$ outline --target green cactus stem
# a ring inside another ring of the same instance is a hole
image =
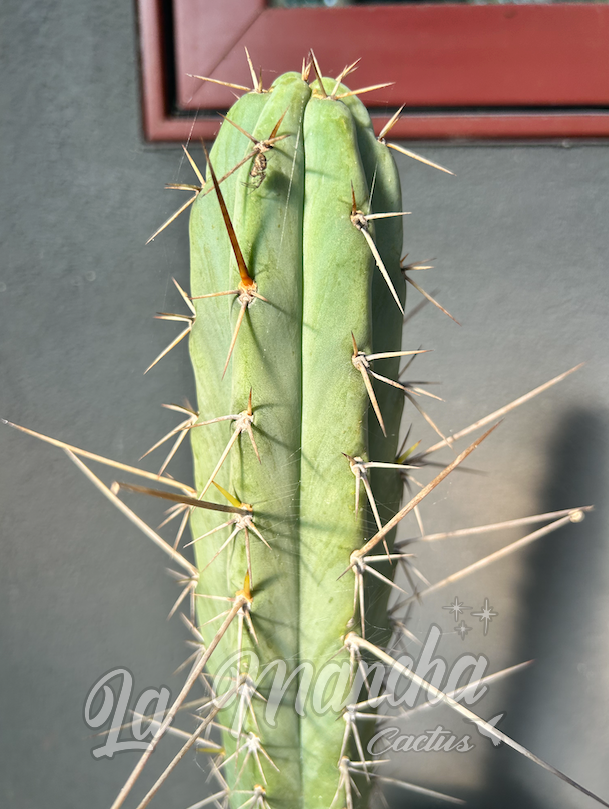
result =
[[[242,637],[243,648],[254,649],[262,666],[283,659],[289,677],[304,660],[321,669],[341,652],[345,636],[355,621],[352,577],[339,578],[354,551],[363,545],[369,513],[362,499],[355,510],[356,477],[347,458],[394,460],[404,393],[388,385],[374,384],[387,438],[370,406],[369,392],[354,360],[353,338],[360,354],[400,350],[402,315],[362,233],[353,221],[353,199],[362,215],[399,212],[400,191],[396,168],[386,147],[376,141],[368,115],[358,98],[336,99],[336,80],[308,83],[297,73],[280,76],[267,94],[246,93],[229,112],[210,156],[217,177],[223,177],[251,148],[251,142],[236,125],[261,142],[281,122],[276,136],[287,135],[266,153],[263,175],[254,176],[250,160],[221,183],[221,190],[247,270],[264,301],[231,295],[196,300],[197,317],[190,342],[202,420],[246,412],[251,391],[251,424],[256,447],[242,431],[213,480],[242,503],[251,505],[254,524],[269,547],[249,530],[247,544],[244,530],[211,563],[233,525],[195,542],[200,594],[231,597],[242,585],[247,570],[251,573],[253,601],[250,610],[258,641]],[[242,732],[255,731],[279,772],[265,763],[266,795],[271,806],[329,807],[337,794],[344,729],[339,710],[294,712],[298,681],[295,677],[278,711],[275,728],[265,726],[264,710],[258,711],[258,728],[246,719]],[[195,201],[191,219],[192,296],[235,290],[240,276],[216,193],[209,193]],[[226,421],[191,430],[198,489],[203,491],[238,423]],[[402,242],[401,218],[363,221],[396,288],[403,292],[399,261]],[[378,480],[381,501],[393,508],[400,501],[400,472],[383,470]],[[254,760],[241,772],[242,759],[236,758],[228,782],[249,791],[262,779]],[[206,642],[215,630],[207,622],[219,611],[214,600],[199,598],[198,620]],[[220,524],[216,515],[197,509],[192,516],[193,537],[203,536]],[[237,628],[230,630],[221,643],[222,651],[209,662],[211,672],[236,650]],[[395,379],[399,356],[379,361]],[[371,601],[386,602],[388,588],[380,584]],[[238,322],[239,329],[223,381],[224,363]],[[226,733],[225,745],[233,753],[236,741]],[[211,487],[206,493],[221,503],[222,495]]]

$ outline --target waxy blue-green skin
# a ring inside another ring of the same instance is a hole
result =
[[[372,534],[362,489],[359,514],[355,513],[355,479],[344,454],[384,460],[395,457],[402,399],[377,389],[389,434],[385,440],[376,424],[361,375],[352,364],[352,332],[361,351],[400,349],[401,315],[375,265],[364,236],[351,223],[351,184],[362,212],[399,209],[399,182],[388,150],[375,140],[364,106],[355,98],[340,100],[325,98],[296,73],[279,77],[268,94],[250,93],[241,98],[227,116],[259,140],[267,138],[283,114],[278,135],[290,134],[266,153],[267,165],[261,184],[250,178],[251,160],[222,183],[221,187],[248,270],[263,298],[248,306],[224,380],[221,374],[240,306],[234,295],[196,301],[197,319],[191,337],[191,354],[196,377],[200,421],[244,411],[252,389],[254,431],[260,463],[245,432],[238,439],[215,480],[241,502],[252,504],[254,522],[271,549],[250,532],[253,601],[250,610],[259,643],[255,644],[244,629],[243,648],[255,652],[262,667],[277,660],[285,661],[288,676],[303,662],[319,674],[328,664],[348,662],[342,639],[354,626],[352,572],[339,579],[352,553]],[[338,709],[315,712],[310,700],[299,713],[294,706],[299,678],[295,677],[277,712],[272,728],[265,720],[265,703],[255,700],[258,730],[248,718],[243,732],[255,731],[279,772],[261,757],[266,785],[252,757],[242,771],[244,754],[223,774],[237,791],[231,805],[244,804],[256,784],[264,784],[269,807],[329,809],[339,786],[338,760],[345,726]],[[191,224],[192,296],[238,288],[239,276],[214,190],[194,203]],[[211,565],[206,566],[231,531],[229,527],[195,543],[200,594],[231,597],[243,587],[247,566],[243,531]],[[197,487],[202,489],[232,433],[232,423],[226,421],[191,430]],[[210,156],[218,178],[251,151],[252,141],[225,122]],[[396,287],[404,294],[399,267],[402,232],[400,219],[378,222],[370,228]],[[207,644],[221,622],[207,623],[231,604],[198,597],[198,623]],[[377,500],[393,513],[399,504],[400,476],[392,473],[376,480]],[[237,647],[236,621],[212,657],[208,669],[213,676]],[[226,516],[197,509],[191,518],[194,538],[225,522]],[[346,695],[344,682],[324,694],[339,703]],[[386,603],[387,592],[368,588],[376,606]],[[204,498],[224,502],[221,494],[211,486]],[[380,372],[395,375],[397,362],[387,361]],[[228,756],[235,750],[235,739],[223,734]],[[269,679],[258,687],[262,697],[268,696]],[[371,208],[368,197],[373,174],[376,178]],[[233,722],[234,714],[225,710],[221,721]],[[333,806],[342,806],[345,798],[340,793]],[[375,611],[374,625],[386,625]],[[330,93],[336,81],[323,80]],[[225,680],[218,691],[231,687]]]

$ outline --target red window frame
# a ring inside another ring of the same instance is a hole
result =
[[[394,138],[431,139],[605,138],[609,136],[609,4],[506,5],[362,5],[338,8],[269,8],[264,0],[138,0],[141,52],[144,135],[148,141],[183,141],[193,137],[213,138],[219,126],[218,111],[226,110],[235,98],[230,89],[191,78],[186,74],[197,74],[249,86],[251,82],[243,50],[247,45],[255,65],[263,64],[265,84],[284,71],[299,69],[303,57],[312,46],[325,73],[333,76],[346,64],[361,56],[362,62],[350,82],[360,87],[391,80],[396,84],[366,96],[377,132],[393,111],[405,103],[407,109],[391,133]]]

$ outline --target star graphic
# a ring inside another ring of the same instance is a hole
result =
[[[495,617],[499,614],[493,611],[493,607],[489,606],[489,602],[488,598],[485,598],[484,606],[482,607],[480,612],[472,612],[471,615],[479,618],[479,620],[484,622],[484,634],[486,637],[488,630],[488,626],[494,616]]]
[[[465,624],[464,620],[461,620],[461,623],[455,628],[456,632],[460,635],[462,640],[464,640],[467,632],[471,631],[471,627],[469,627]]]
[[[474,724],[479,733],[483,736],[489,738],[494,746],[497,746],[501,744],[501,740],[489,730],[469,720],[465,720]],[[486,719],[486,724],[492,727],[496,727],[499,721],[501,721],[506,714],[506,712],[502,712],[487,720]]]
[[[449,605],[441,607],[442,609],[450,611],[454,613],[454,617],[455,621],[458,620],[461,614],[465,610],[469,610],[473,608],[465,606],[459,601],[458,596],[456,596],[453,603]]]

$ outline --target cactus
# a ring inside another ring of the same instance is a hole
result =
[[[370,302],[369,291],[375,268],[368,242],[352,221],[353,198],[366,209],[370,182],[377,167],[376,141],[362,103],[354,96],[350,107],[310,85],[297,73],[280,77],[265,97],[246,95],[233,107],[215,145],[210,163],[219,175],[229,172],[250,145],[232,123],[240,125],[260,141],[276,130],[290,135],[272,149],[261,185],[254,188],[248,163],[212,193],[196,200],[191,219],[193,297],[236,286],[237,270],[216,197],[225,197],[245,265],[265,300],[242,298],[229,304],[236,322],[243,318],[226,375],[221,379],[231,337],[225,298],[199,301],[191,345],[200,408],[211,417],[235,413],[234,427],[228,422],[192,431],[197,491],[206,492],[223,445],[252,419],[252,439],[244,431],[214,479],[243,502],[253,505],[253,526],[235,537],[233,552],[210,563],[226,540],[220,532],[196,542],[200,592],[231,595],[241,588],[247,571],[254,596],[251,610],[258,640],[254,647],[262,667],[278,659],[289,661],[288,677],[301,661],[330,661],[341,649],[353,612],[353,586],[348,577],[336,581],[364,540],[364,509],[354,510],[356,480],[348,458],[368,457],[368,391],[352,357],[362,361],[362,352],[399,350],[402,317],[387,288],[373,287],[380,301]],[[267,728],[260,718],[260,740],[279,770],[265,766],[268,801],[280,805],[329,806],[335,796],[343,733],[335,711],[298,717],[293,708],[296,679],[277,715],[277,728]],[[386,426],[388,438],[379,440],[372,411],[371,442],[385,444],[381,458],[395,458],[403,394],[395,390]],[[400,200],[397,177],[392,162],[378,170],[374,212],[384,212],[388,196]],[[399,224],[381,245],[397,284],[402,236]],[[215,514],[199,509],[193,515],[193,536],[207,535],[219,522]],[[373,343],[370,309],[375,304],[387,313],[383,330]],[[199,624],[206,625],[217,609],[215,603],[199,599]],[[240,779],[246,790],[262,779],[253,762]],[[225,635],[220,662],[236,648],[235,629]],[[329,95],[337,81],[325,82]],[[213,636],[209,629],[203,632],[207,644]]]
[[[236,806],[321,808],[364,805],[372,779],[364,748],[371,731],[355,721],[359,699],[370,713],[379,703],[352,689],[360,661],[376,660],[416,684],[418,677],[383,651],[392,631],[386,608],[395,568],[409,563],[402,549],[392,549],[396,524],[469,455],[488,433],[478,438],[401,509],[400,503],[408,462],[426,457],[398,449],[403,402],[422,392],[399,380],[400,357],[419,353],[419,349],[400,350],[406,279],[416,286],[401,264],[402,216],[398,174],[384,137],[376,138],[363,103],[342,82],[349,69],[336,79],[323,79],[315,60],[301,72],[281,75],[266,92],[256,83],[230,110],[208,158],[206,180],[188,152],[201,186],[192,186],[190,295],[179,289],[190,314],[160,316],[187,324],[170,347],[189,334],[199,412],[185,410],[186,419],[172,435],[190,435],[195,463],[194,489],[161,473],[156,478],[171,488],[166,493],[125,483],[107,490],[75,456],[83,452],[68,446],[71,456],[109,498],[134,521],[134,513],[117,498],[120,487],[160,495],[174,501],[173,516],[182,515],[180,539],[189,514],[196,565],[141,525],[184,571],[182,595],[194,605],[201,646],[185,685],[114,804],[118,809],[204,667],[215,685],[203,719],[178,756],[205,739],[213,721],[222,724],[222,786],[216,800]],[[596,797],[429,684],[420,684],[483,729],[592,797]],[[333,672],[323,693],[324,711],[297,705],[306,662],[316,673]],[[254,677],[253,660],[260,669],[284,666],[284,677],[291,680],[277,705],[270,682]],[[580,519],[583,510],[569,510],[556,523]],[[156,783],[140,806],[156,795]],[[450,443],[441,433],[438,446]]]

